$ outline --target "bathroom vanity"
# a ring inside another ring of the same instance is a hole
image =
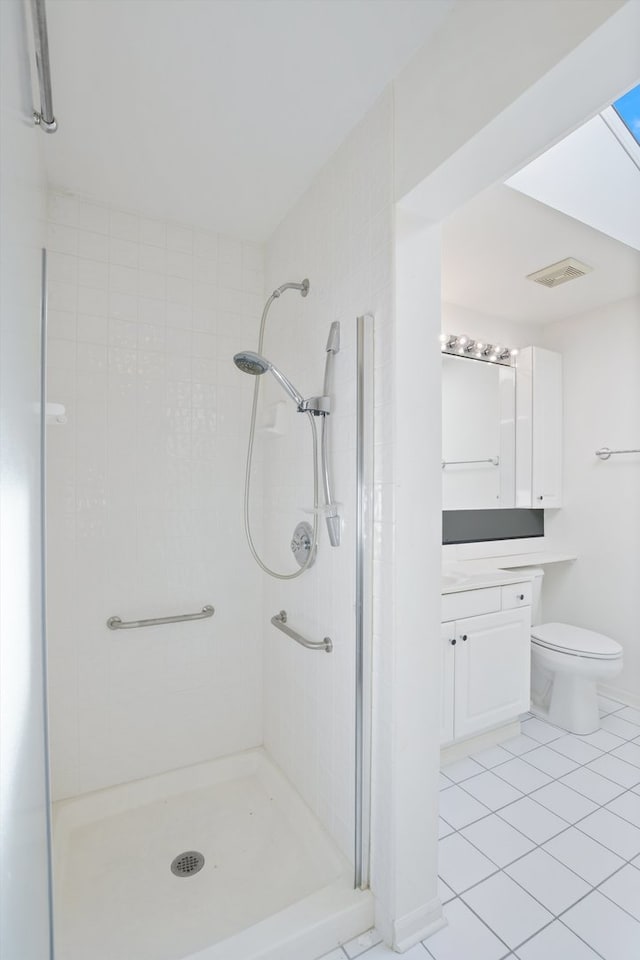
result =
[[[530,641],[532,589],[527,573],[498,570],[481,573],[450,571],[443,572],[441,657],[442,683],[440,746],[446,748],[489,731],[495,731],[494,741],[501,739],[500,728],[505,727],[504,736],[513,735],[512,724],[518,723],[520,715],[530,708]],[[464,746],[457,752],[465,753]]]

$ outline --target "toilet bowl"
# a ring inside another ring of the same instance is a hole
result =
[[[549,623],[532,627],[531,642],[532,670],[532,712],[542,716],[550,722],[575,734],[585,735],[597,731],[600,726],[597,691],[597,684],[610,680],[621,671],[623,663],[623,647],[610,637],[585,629],[562,623]]]
[[[597,731],[600,727],[597,691],[597,684],[608,681],[621,672],[623,664],[623,650],[620,644],[608,636],[565,623],[541,623],[541,589],[544,570],[537,568],[523,568],[532,578],[533,589],[531,643],[531,712],[572,733],[584,735]]]

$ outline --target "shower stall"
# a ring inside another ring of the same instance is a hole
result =
[[[327,311],[322,288],[330,281],[310,256],[307,281],[283,284],[262,304],[276,268],[264,268],[264,248],[109,207],[94,199],[57,191],[48,200],[48,399],[52,413],[47,426],[48,609],[56,960],[251,960],[310,960],[373,925],[372,899],[368,891],[368,822],[372,417],[371,317],[340,318]],[[298,272],[281,266],[275,280]]]

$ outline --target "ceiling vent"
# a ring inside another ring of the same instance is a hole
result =
[[[568,258],[548,266],[527,276],[527,279],[544,286],[548,288],[553,288],[565,283],[583,276],[592,270],[592,268],[572,258]]]

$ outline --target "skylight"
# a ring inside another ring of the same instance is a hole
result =
[[[614,109],[638,144],[640,144],[640,84],[634,88],[613,103]]]

